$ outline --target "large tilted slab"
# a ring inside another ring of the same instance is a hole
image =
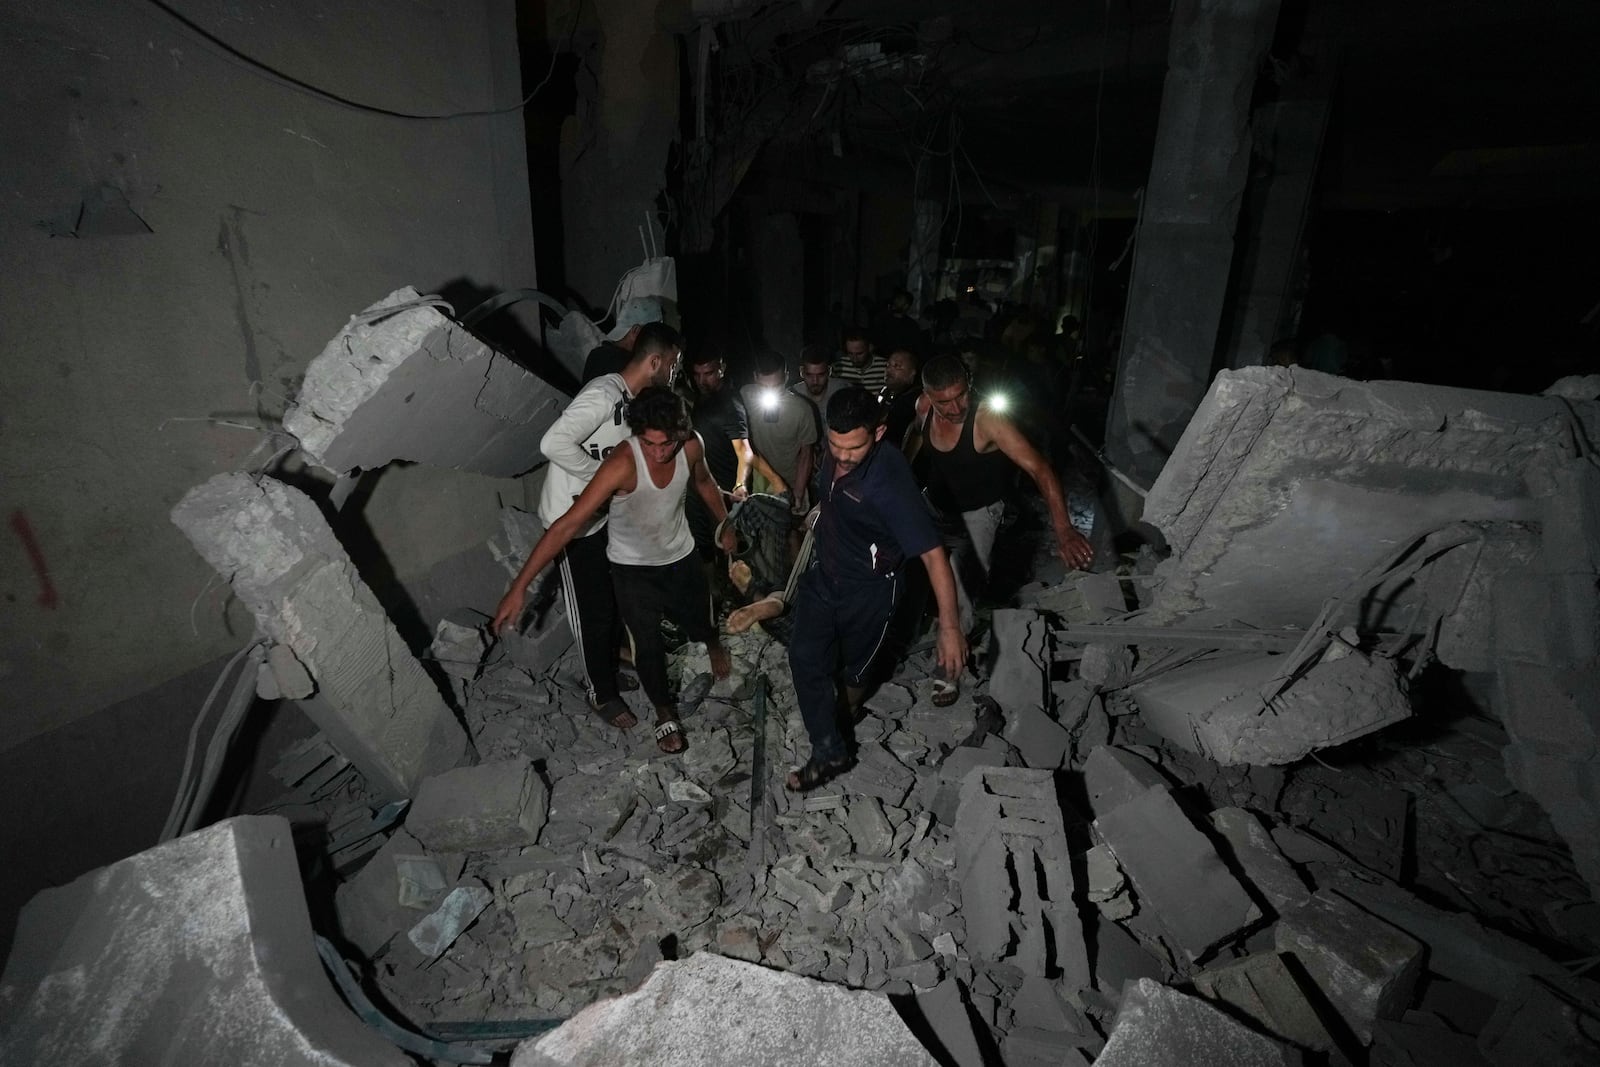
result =
[[[706,953],[699,953],[684,961],[659,963],[647,981],[634,992],[591,1005],[557,1029],[519,1048],[511,1067],[611,1067],[622,1064],[649,1064],[653,1067],[790,1067],[801,1064],[872,1065],[876,1067],[933,1067],[937,1062],[910,1032],[886,997]]]
[[[401,1067],[411,1061],[364,1026],[343,1004],[317,957],[288,822],[279,816],[234,818],[87,874],[63,887],[42,891],[22,911],[13,950],[0,981],[0,1062],[19,1065],[228,1065],[232,1067]]]
[[[384,308],[418,300],[416,290],[403,287],[354,318],[310,364],[295,402],[282,422],[318,464],[334,472],[379,468],[394,460],[409,460],[505,478],[524,473],[542,461],[538,442],[567,402],[567,395],[488,346],[432,306],[417,306],[365,323]]]
[[[218,475],[187,493],[171,516],[202,556],[225,578],[271,640],[290,649],[316,682],[317,692],[301,705],[344,756],[351,760],[379,793],[393,797],[410,796],[422,779],[457,766],[467,750],[466,737],[435,684],[412,653],[354,567],[313,501],[281,481],[237,473]]]

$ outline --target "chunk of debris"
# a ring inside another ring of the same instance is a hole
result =
[[[1286,1045],[1251,1030],[1196,997],[1189,996],[1148,979],[1138,979],[1125,990],[1104,1049],[1095,1061],[1096,1067],[1193,1067],[1198,1064],[1229,1064],[1238,1067],[1286,1067],[1302,1062],[1302,1058]]]
[[[548,814],[548,788],[527,756],[511,760],[461,768],[424,780],[406,817],[406,829],[430,849],[441,852],[474,852],[519,847],[536,843]]]
[[[1139,896],[1178,945],[1192,960],[1199,960],[1220,943],[1232,939],[1256,923],[1263,916],[1236,877],[1228,869],[1209,842],[1166,789],[1153,788],[1103,813],[1096,811],[1095,828],[1131,880]]]
[[[1218,808],[1210,814],[1210,823],[1226,840],[1232,852],[1232,858],[1245,875],[1250,887],[1259,892],[1266,903],[1278,914],[1304,903],[1310,898],[1311,893],[1304,881],[1275,844],[1270,833],[1254,814],[1239,808]]]
[[[1107,813],[1155,788],[1166,788],[1170,782],[1155,766],[1138,754],[1118,746],[1100,746],[1090,752],[1083,769],[1085,787],[1092,812],[1096,814]]]
[[[1084,852],[1084,867],[1088,884],[1087,899],[1094,904],[1107,919],[1124,920],[1134,914],[1135,907],[1130,897],[1126,879],[1110,849],[1105,844],[1098,844]]]
[[[1303,905],[1286,913],[1275,928],[1276,949],[1293,955],[1307,971],[1351,1031],[1363,1044],[1372,1042],[1374,1020],[1398,1017],[1410,1000],[1423,963],[1424,947],[1406,933],[1367,913],[1336,894],[1319,892]]]
[[[354,469],[375,470],[395,460],[408,460],[498,477],[513,477],[538,464],[540,441],[568,399],[565,393],[525,370],[452,321],[408,286],[387,296],[353,318],[308,365],[297,399],[284,414],[283,425],[317,464],[340,475]]]
[[[1202,971],[1191,979],[1196,991],[1208,999],[1228,1006],[1236,1014],[1252,1020],[1261,1030],[1302,1049],[1326,1053],[1335,1051],[1336,1043],[1285,957],[1277,952],[1247,957],[1230,964]]]
[[[375,956],[387,943],[418,920],[415,906],[431,907],[454,885],[462,870],[464,856],[427,856],[421,843],[403,829],[396,831],[354,876],[339,886],[334,895],[335,911],[341,933],[348,942],[368,958]],[[414,876],[416,872],[404,869],[405,861],[419,858],[431,859],[437,866],[441,884],[439,893],[431,900],[426,899],[421,886],[408,884],[408,874]]]
[[[435,959],[447,950],[489,905],[493,898],[488,888],[480,884],[455,886],[433,911],[418,922],[407,932],[407,940],[428,960]]]
[[[1561,965],[1533,947],[1504,934],[1488,929],[1471,916],[1434,907],[1399,886],[1359,878],[1348,872],[1338,871],[1328,881],[1333,889],[1354,904],[1422,942],[1427,948],[1427,970],[1497,998],[1524,976],[1561,977],[1568,973]]]
[[[1147,726],[1177,745],[1225,765],[1274,765],[1295,762],[1317,749],[1344,743],[1410,717],[1412,708],[1396,663],[1390,659],[1354,651],[1336,658],[1329,655],[1278,693],[1276,679],[1285,657],[1254,653],[1225,654],[1176,668],[1130,689]]]
[[[1066,839],[1052,774],[1042,770],[979,767],[970,772],[964,782],[954,831],[969,954],[982,960],[1010,960],[1026,974],[1043,975],[1052,963],[1072,988],[1090,985],[1090,973]]]
[[[458,765],[466,751],[467,739],[436,685],[407,646],[357,572],[313,500],[275,479],[235,473],[216,476],[188,492],[172,511],[172,519],[211,566],[226,578],[266,636],[292,651],[317,682],[318,693],[300,705],[341,753],[350,759],[385,800],[412,795],[422,779]]]
[[[708,953],[697,953],[686,961],[660,963],[641,987],[626,995],[594,1003],[555,1030],[517,1048],[511,1067],[612,1067],[617,1064],[652,1064],[664,1067],[749,1067],[753,1064],[872,1064],[876,1067],[933,1067],[937,1062],[905,1026],[886,996],[842,987]]]
[[[104,1063],[238,1064],[244,1067],[404,1066],[411,1060],[363,1024],[341,1001],[316,954],[289,823],[276,815],[231,818],[84,875],[66,886],[43,890],[23,908],[0,985],[0,1061],[17,1064]]]

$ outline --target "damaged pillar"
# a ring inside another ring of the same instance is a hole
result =
[[[1250,158],[1249,105],[1256,73],[1276,21],[1278,0],[1180,0],[1175,9],[1162,109],[1139,227],[1119,367],[1105,441],[1111,459],[1136,479],[1148,485],[1171,452],[1209,382],[1233,254],[1234,231]]]
[[[458,765],[466,754],[467,738],[435,684],[412,653],[358,573],[314,502],[301,492],[273,479],[234,473],[215,476],[189,492],[172,511],[172,519],[199,552],[230,584],[268,638],[291,651],[316,682],[317,693],[301,705],[340,752],[358,767],[374,790],[386,798],[410,796],[422,779]]]

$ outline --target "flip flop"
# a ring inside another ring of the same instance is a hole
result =
[[[681,754],[688,747],[679,722],[674,718],[657,722],[654,733],[657,745],[663,753],[671,755]],[[666,743],[669,738],[675,738],[677,747],[669,748]]]
[[[944,708],[953,705],[958,699],[960,695],[960,681],[937,678],[933,681],[930,701],[935,707]]]

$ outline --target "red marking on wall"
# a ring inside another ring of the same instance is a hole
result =
[[[10,524],[20,541],[33,567],[40,586],[40,591],[37,601],[41,607],[53,609],[58,605],[59,600],[50,577],[48,566],[29,522],[24,512],[18,509],[10,516]]]

